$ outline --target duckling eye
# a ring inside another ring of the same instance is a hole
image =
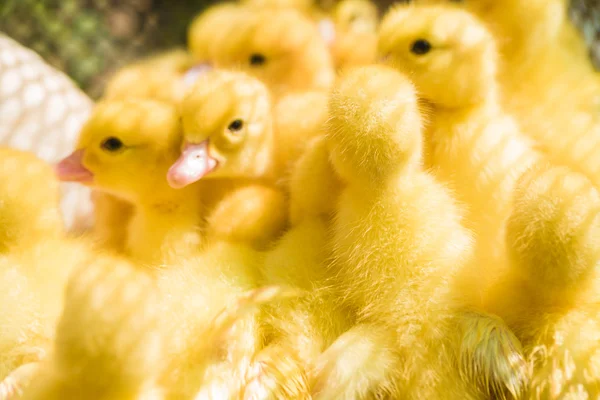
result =
[[[356,22],[359,18],[359,15],[357,14],[351,14],[349,18],[349,22],[352,23]]]
[[[431,50],[431,44],[427,40],[421,39],[417,39],[411,46],[411,47],[410,51],[414,54],[419,55],[423,55],[427,53]]]
[[[232,132],[236,132],[242,129],[243,125],[243,121],[241,119],[237,119],[235,120],[229,124],[228,129],[228,130]]]
[[[107,151],[111,152],[115,152],[119,150],[123,147],[123,144],[121,140],[115,137],[110,137],[106,139],[101,143],[101,148]]]
[[[258,66],[263,65],[266,61],[266,59],[264,55],[257,53],[250,55],[250,61],[249,59],[250,64],[254,66]]]

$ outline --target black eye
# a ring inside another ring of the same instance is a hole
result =
[[[101,148],[107,151],[111,152],[115,152],[119,150],[123,147],[123,144],[121,140],[115,137],[110,137],[106,139],[101,143]]]
[[[427,40],[421,39],[419,39],[414,42],[413,43],[410,50],[414,54],[418,55],[422,55],[428,53],[431,49],[431,44]]]
[[[266,60],[265,56],[261,54],[256,53],[251,55],[249,60],[251,65],[256,66],[263,65],[266,61]]]
[[[243,121],[241,119],[237,119],[235,120],[229,124],[228,129],[228,130],[232,132],[236,132],[242,129],[243,125]]]

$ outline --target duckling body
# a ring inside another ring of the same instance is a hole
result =
[[[91,119],[82,132],[78,149],[57,168],[63,179],[74,178],[79,170],[79,180],[129,201],[135,206],[135,213],[129,225],[125,252],[136,264],[153,270],[158,288],[157,300],[162,322],[157,328],[166,343],[161,358],[169,367],[157,376],[159,386],[177,398],[190,396],[201,390],[215,391],[216,395],[228,399],[245,380],[244,365],[249,365],[252,356],[261,343],[255,315],[251,314],[234,323],[227,331],[231,338],[226,340],[219,336],[214,344],[227,354],[225,361],[207,353],[216,349],[197,339],[211,330],[211,320],[248,290],[256,288],[261,255],[247,245],[231,243],[212,238],[204,243],[201,229],[204,206],[224,194],[207,192],[208,196],[201,195],[208,190],[203,184],[174,189],[166,180],[168,170],[180,155],[179,147],[183,138],[178,114],[172,105],[150,100],[129,99],[121,101],[107,101],[98,105]],[[232,379],[222,382],[224,375]]]
[[[383,393],[405,398],[477,398],[477,388],[466,383],[451,366],[457,353],[448,349],[461,347],[463,333],[458,329],[469,301],[466,267],[471,255],[472,236],[461,224],[461,214],[446,189],[421,169],[421,123],[416,94],[408,79],[387,68],[373,66],[352,71],[338,85],[332,95],[327,137],[333,167],[345,184],[336,206],[332,240],[333,260],[330,273],[336,277],[340,295],[357,314],[358,324],[336,341],[323,355],[316,379],[316,398],[360,398]],[[374,363],[361,363],[371,356]]]
[[[494,34],[501,54],[498,77],[503,93],[501,100],[506,110],[516,117],[524,133],[534,139],[556,163],[569,165],[572,169],[582,172],[595,182],[600,168],[595,157],[590,156],[600,145],[600,131],[597,110],[600,81],[598,73],[594,70],[582,40],[567,16],[568,4],[563,0],[521,2],[507,0],[503,1],[481,1],[467,2],[464,7],[478,16]]]
[[[207,229],[218,237],[245,238],[261,249],[279,235],[287,223],[287,204],[283,193],[276,185],[280,173],[275,158],[277,137],[274,133],[273,111],[268,89],[260,81],[243,73],[215,70],[204,75],[190,91],[182,103],[184,149],[180,157],[168,171],[168,181],[173,188],[186,188],[200,183],[209,187],[225,184],[232,185],[233,189],[222,197],[207,214],[211,226]]]
[[[503,226],[510,210],[512,191],[519,176],[543,157],[534,147],[533,143],[522,135],[515,120],[504,112],[498,100],[498,91],[495,80],[496,54],[493,40],[483,25],[467,12],[454,8],[442,6],[398,7],[386,16],[382,24],[379,46],[381,53],[389,55],[389,63],[412,75],[424,99],[432,105],[431,121],[426,132],[426,165],[432,169],[438,178],[453,190],[458,200],[468,207],[467,224],[477,235],[477,255],[480,265],[486,265],[486,271],[480,275],[481,282],[493,281],[496,268],[502,268],[505,262],[503,243]]]

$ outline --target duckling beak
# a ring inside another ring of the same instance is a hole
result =
[[[336,32],[335,25],[332,20],[328,18],[323,18],[318,23],[318,30],[321,36],[327,45],[330,46],[334,43],[336,36]]]
[[[191,86],[197,81],[199,77],[207,72],[212,69],[211,64],[207,63],[200,63],[193,66],[187,70],[184,74],[182,78],[185,86]]]
[[[59,162],[55,167],[55,171],[56,175],[60,181],[68,182],[90,183],[93,179],[93,173],[84,167],[83,164],[84,149],[79,149],[74,152]]]
[[[182,188],[199,180],[212,171],[217,167],[218,161],[209,155],[209,139],[197,144],[185,143],[180,157],[170,168],[167,174],[167,181],[171,187],[177,189]]]

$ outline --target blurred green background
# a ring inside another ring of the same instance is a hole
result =
[[[100,95],[106,78],[117,68],[137,58],[163,49],[185,45],[186,29],[190,20],[207,6],[211,4],[211,0],[0,0],[0,29],[22,44],[33,49],[51,64],[70,75],[93,99]],[[584,37],[589,49],[592,60],[600,70],[600,0],[571,0],[569,15]],[[391,0],[379,0],[382,11],[390,4]]]

